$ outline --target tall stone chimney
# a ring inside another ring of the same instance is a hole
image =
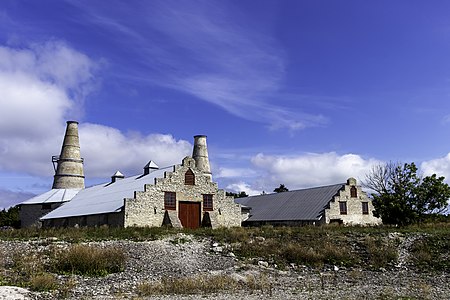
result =
[[[60,155],[52,158],[53,163],[57,162],[57,166],[55,169],[54,179],[52,189],[83,189],[85,186],[84,180],[83,161],[80,154],[80,148],[78,132],[78,122],[74,121],[67,121],[66,131]]]
[[[193,154],[192,156],[196,163],[197,168],[212,179],[212,177],[208,155],[207,145],[206,140],[206,136],[204,135],[198,135],[194,136],[194,143]]]

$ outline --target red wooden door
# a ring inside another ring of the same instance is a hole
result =
[[[191,229],[199,228],[201,223],[200,212],[201,206],[200,202],[188,202],[180,201],[179,204],[179,211],[178,215],[181,223],[184,228],[193,228]]]

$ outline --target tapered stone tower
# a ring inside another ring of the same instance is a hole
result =
[[[67,127],[60,155],[52,157],[52,160],[54,164],[56,163],[54,179],[52,189],[82,189],[85,187],[83,165],[83,159],[81,158],[78,131],[78,122],[74,121],[67,121]]]
[[[197,168],[212,179],[212,175],[211,173],[209,160],[208,156],[208,152],[206,140],[206,136],[204,135],[198,135],[194,136],[194,143],[193,154],[192,156],[196,163]]]

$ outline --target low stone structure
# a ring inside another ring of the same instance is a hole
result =
[[[381,219],[373,216],[373,208],[372,201],[357,183],[356,179],[350,177],[346,183],[305,189],[286,192],[262,195],[235,199],[235,201],[247,209],[243,224],[249,226],[258,226],[266,224],[285,226],[316,225],[334,223],[348,225],[377,225],[382,223]]]
[[[334,196],[333,200],[329,202],[328,207],[324,210],[325,222],[326,224],[335,222],[344,224],[345,225],[378,225],[382,223],[381,219],[373,216],[373,205],[371,200],[358,184],[355,178],[349,178],[341,190]]]

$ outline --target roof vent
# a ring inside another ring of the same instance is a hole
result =
[[[148,175],[150,172],[150,170],[155,170],[159,169],[159,166],[157,164],[150,160],[145,166],[144,169],[144,175]]]
[[[117,181],[118,180],[125,178],[125,177],[120,171],[116,171],[112,176],[111,179],[111,183],[113,183]]]

